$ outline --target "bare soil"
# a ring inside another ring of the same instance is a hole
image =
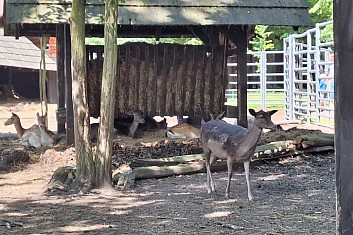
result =
[[[247,196],[245,177],[241,168],[234,172],[231,187],[231,199],[225,199],[224,194],[227,177],[227,172],[213,173],[218,191],[217,195],[208,195],[206,188],[206,174],[198,174],[137,181],[135,187],[127,190],[109,189],[93,191],[89,194],[71,194],[49,195],[44,192],[53,172],[60,166],[75,165],[74,148],[62,148],[37,150],[25,148],[32,160],[28,163],[15,165],[9,172],[0,172],[0,234],[201,234],[335,234],[335,193],[334,154],[330,152],[313,155],[300,155],[266,162],[251,169],[251,185],[255,201],[249,202]],[[11,115],[11,111],[15,112],[23,119],[23,126],[27,128],[36,122],[35,115],[40,109],[38,102],[26,103],[9,102],[0,104],[0,123],[5,122]],[[0,141],[0,151],[11,151],[19,148],[17,141],[3,137]],[[55,105],[49,105],[49,129],[55,130]],[[0,125],[0,133],[14,132],[14,126],[5,127]],[[7,228],[4,220],[21,223],[24,225]],[[283,119],[283,111],[274,117],[275,121]],[[168,119],[169,126],[173,123],[173,119]]]

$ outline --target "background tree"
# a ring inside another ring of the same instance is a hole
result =
[[[258,27],[257,25],[255,32],[256,37],[251,40],[256,41],[260,41],[265,35],[267,40],[271,40],[274,45],[274,49],[281,50],[283,46],[283,38],[287,37],[291,34],[296,33],[301,33],[307,30],[309,28],[302,27],[297,31],[292,28],[294,27],[284,26],[266,26],[266,31],[262,31],[264,26]],[[314,23],[318,23],[328,21],[333,19],[333,0],[308,0],[309,7],[309,11]],[[321,35],[321,40],[325,42],[333,40],[333,26],[329,25],[322,30]],[[270,33],[266,36],[265,33]]]
[[[76,161],[77,172],[75,180],[71,187],[74,189],[79,189],[86,192],[94,186],[95,172],[89,134],[90,128],[90,118],[87,99],[87,83],[86,60],[85,33],[85,0],[76,0],[72,2],[72,14],[70,20],[71,33],[72,73],[72,94],[74,117],[74,131],[75,139]]]
[[[96,154],[95,156],[96,178],[96,187],[100,187],[111,184],[112,170],[111,171],[112,159],[112,134],[114,118],[116,81],[117,65],[117,16],[118,7],[117,0],[105,0],[105,16],[104,39],[105,39],[104,54],[103,71],[102,76],[101,95],[100,118],[100,123],[105,125],[100,125],[99,129]]]

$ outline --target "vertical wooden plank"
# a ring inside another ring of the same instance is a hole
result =
[[[125,111],[124,110],[124,106],[123,102],[124,98],[124,82],[123,78],[125,77],[125,73],[124,72],[126,60],[125,55],[126,47],[120,45],[118,49],[117,73],[116,92],[116,102],[115,106],[117,110],[114,112],[116,112],[115,116],[121,116],[121,112]]]
[[[189,46],[179,46],[182,48],[178,51],[182,53],[177,54],[179,55],[181,59],[179,64],[178,71],[177,80],[178,84],[176,92],[177,92],[176,99],[178,105],[176,107],[176,113],[185,113],[185,100],[186,86],[185,88],[186,80],[186,59],[185,61],[186,55],[186,51]]]
[[[129,97],[129,108],[131,108],[135,111],[138,107],[136,102],[135,104],[135,99],[137,95],[136,89],[135,84],[136,86],[136,79],[137,73],[136,75],[137,69],[137,61],[135,57],[136,45],[132,45],[128,48],[130,48],[130,64],[128,72],[129,82],[129,84],[130,82],[128,91]]]
[[[205,57],[205,53],[203,53],[203,48],[198,47],[194,50],[196,51],[195,59],[196,59],[195,63],[197,64],[195,69],[198,71],[196,71],[195,82],[195,95],[193,109],[193,113],[189,115],[193,116],[198,113],[200,113],[201,110],[203,106],[204,99],[203,95],[204,91],[204,80],[206,65]]]
[[[162,115],[164,116],[166,112],[166,99],[161,99],[161,97],[166,97],[167,95],[167,88],[168,80],[167,73],[169,66],[168,60],[169,62],[168,54],[169,56],[168,49],[168,48],[165,44],[163,47],[163,52],[162,69],[161,78],[159,81],[160,83],[158,87],[158,97],[160,97],[160,99],[158,99],[159,103],[159,111],[158,115]]]
[[[154,61],[153,63],[154,53],[154,46],[150,44],[149,48],[148,61],[146,65],[147,71],[146,78],[145,78],[147,86],[146,87],[146,94],[147,92],[146,98],[147,102],[146,106],[147,114],[151,113],[151,109],[153,100],[152,95],[153,95],[152,88],[152,80],[155,72]]]
[[[335,59],[334,63],[335,71],[335,89],[334,93],[335,99],[335,142],[336,164],[336,190],[337,202],[336,204],[337,234],[344,235],[353,234],[353,205],[352,201],[353,195],[353,186],[352,182],[353,176],[353,160],[352,156],[353,150],[353,146],[352,142],[353,138],[353,92],[353,68],[352,64],[353,56],[353,44],[352,40],[353,36],[353,5],[351,1],[343,1],[334,0],[334,31]]]
[[[70,27],[69,25],[65,25],[64,31],[65,43],[65,78],[66,96],[65,94],[66,100],[66,144],[69,145],[73,145],[74,143],[74,116],[73,112],[72,93],[72,83],[71,62],[71,44]]]
[[[164,53],[163,46],[158,46],[160,47],[157,58],[158,68],[159,66],[159,72],[157,75],[155,83],[156,91],[155,96],[157,97],[155,106],[154,115],[156,115],[160,113],[161,107],[161,98],[160,100],[161,94],[161,82],[164,78],[163,77],[163,72],[165,68],[163,66],[163,62],[164,58],[163,57]]]
[[[144,48],[144,55],[141,67],[141,72],[140,77],[141,75],[140,82],[140,99],[141,105],[140,103],[141,110],[145,113],[147,113],[148,109],[147,108],[148,104],[147,97],[148,93],[147,89],[148,85],[148,81],[147,78],[149,69],[149,54],[150,46],[145,45],[143,48]]]
[[[199,102],[200,102],[196,108],[195,111],[196,114],[200,114],[206,109],[209,104],[209,100],[205,99],[205,93],[207,93],[210,88],[210,79],[211,79],[208,75],[210,71],[210,67],[207,66],[211,65],[208,62],[208,57],[207,59],[205,48],[201,47],[199,47],[199,53],[202,59],[202,63],[200,77],[199,76],[198,81],[200,84],[200,91],[199,89],[200,94],[200,98]]]
[[[201,114],[203,118],[205,113],[207,113],[207,110],[211,110],[212,109],[211,104],[211,100],[215,98],[212,96],[210,96],[211,92],[211,90],[214,90],[214,83],[212,87],[211,83],[213,83],[210,81],[215,79],[215,78],[211,76],[211,73],[212,59],[209,53],[210,53],[210,49],[211,47],[207,45],[206,45],[202,48],[201,52],[204,59],[204,67],[203,72],[204,70],[203,81],[203,87],[201,95],[202,98],[201,103]]]
[[[217,51],[216,49],[215,51],[215,46],[210,46],[212,47],[209,47],[211,54],[209,54],[210,72],[210,82],[209,97],[209,107],[210,111],[214,112],[218,112],[217,105],[218,107],[218,102],[220,102],[218,95],[217,97],[218,93],[219,89],[220,89],[218,84],[221,82],[219,75],[218,77],[216,71],[220,70],[220,68],[216,66],[222,61],[219,61],[219,57]],[[204,110],[205,113],[208,110]]]
[[[151,85],[152,97],[151,101],[152,101],[150,110],[149,115],[151,116],[155,116],[156,112],[157,105],[157,80],[160,78],[158,78],[160,75],[159,71],[160,67],[159,62],[159,47],[158,45],[154,45],[154,69],[153,78],[151,81]]]
[[[172,113],[176,113],[176,104],[175,106],[176,99],[177,81],[178,62],[178,47],[177,45],[173,45],[172,47],[173,55],[171,71],[170,76],[167,78],[170,80],[171,88],[170,86],[170,91],[168,95],[170,97],[168,100],[169,103],[170,101],[169,109],[170,107],[169,112]]]
[[[126,57],[125,70],[125,74],[123,78],[125,87],[124,91],[125,95],[125,99],[122,100],[123,103],[124,101],[124,110],[127,111],[131,109],[132,109],[129,102],[130,98],[129,96],[130,84],[130,66],[131,62],[130,49],[130,45],[127,45],[126,48]]]
[[[221,46],[212,46],[211,51],[212,62],[211,67],[211,79],[212,77],[211,83],[212,89],[210,92],[210,98],[211,96],[210,105],[210,110],[211,110],[215,113],[220,113],[220,107],[222,100],[221,98],[220,100],[220,95],[222,92],[222,80],[220,74],[222,70],[222,66],[221,65],[223,61],[222,62],[222,58],[220,55],[222,51],[220,47]],[[209,117],[208,114],[207,117]]]
[[[139,93],[140,87],[139,88],[140,82],[140,66],[142,65],[141,56],[141,46],[142,45],[138,44],[136,46],[136,66],[135,71],[136,69],[136,74],[134,79],[135,83],[135,98],[134,102],[137,109],[140,109],[139,103],[140,91]],[[141,111],[143,111],[142,109]]]
[[[238,111],[239,115],[238,120],[238,125],[242,126],[247,128],[247,76],[247,33],[245,27],[241,26],[236,26],[236,41],[237,49],[236,47],[237,61],[237,69],[238,91],[237,97],[238,105]]]
[[[155,58],[156,49],[155,48],[156,46],[152,45],[154,46],[150,46],[150,50],[151,54],[149,55],[148,62],[148,71],[146,79],[147,83],[147,114],[150,115],[153,111],[154,94],[153,85],[153,81],[155,78],[157,71],[157,67],[154,60]]]
[[[189,116],[194,114],[194,110],[195,98],[194,96],[196,91],[195,86],[196,88],[196,77],[198,64],[196,60],[199,58],[196,55],[197,51],[195,47],[192,47],[191,54],[192,52],[190,64],[191,64],[190,84],[190,86],[188,86],[189,94],[188,99],[189,105],[189,109],[187,113]]]
[[[170,66],[168,66],[167,76],[166,95],[166,112],[168,113],[172,113],[171,110],[171,104],[173,88],[173,83],[172,74],[174,63],[174,51],[172,47],[171,46],[167,46],[165,47],[168,52],[170,64]]]
[[[65,131],[66,114],[65,107],[65,76],[64,72],[65,54],[65,46],[64,29],[65,25],[63,24],[59,24],[57,25],[56,26],[56,50],[57,56],[56,54],[57,72],[58,93],[57,106],[56,114],[57,118],[57,129],[58,133],[61,133]]]

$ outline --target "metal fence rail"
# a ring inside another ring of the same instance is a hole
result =
[[[270,108],[274,106],[279,107],[277,106],[284,107],[284,72],[283,51],[258,51],[256,52],[248,52],[248,57],[255,62],[251,62],[247,63],[248,71],[248,107],[265,108]],[[229,62],[228,65],[230,79],[229,86],[230,88],[226,90],[226,105],[236,105],[237,101],[237,62]],[[276,60],[275,55],[279,55],[280,60]]]
[[[334,110],[333,105],[334,101],[333,94],[333,78],[327,77],[324,72],[329,66],[333,64],[333,61],[329,61],[329,55],[334,52],[332,50],[333,42],[321,42],[321,32],[325,26],[332,24],[332,21],[322,23],[318,23],[315,28],[308,30],[301,34],[293,34],[283,40],[285,57],[284,55],[285,72],[284,80],[285,86],[285,114],[287,119],[303,119],[306,123],[334,128]]]
[[[334,63],[329,58],[333,51],[334,42],[321,42],[321,34],[323,29],[327,26],[332,24],[332,21],[322,23],[318,23],[315,28],[308,30],[301,34],[293,34],[283,40],[283,51],[272,51],[248,52],[248,57],[250,60],[247,65],[248,73],[248,107],[261,108],[284,107],[285,111],[285,117],[290,120],[302,120],[309,124],[324,126],[334,128],[334,77],[326,76],[325,71]],[[226,90],[226,105],[237,105],[237,62],[228,62],[229,76],[229,89]],[[274,56],[279,54],[283,56]]]

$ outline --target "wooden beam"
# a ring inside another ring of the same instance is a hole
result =
[[[65,125],[66,117],[65,119],[66,114],[65,107],[65,82],[64,65],[65,51],[64,44],[65,40],[64,35],[64,29],[65,25],[63,24],[60,24],[56,25],[56,53],[57,73],[58,93],[56,117],[57,115],[57,129],[58,133],[61,133],[65,131]]]
[[[336,219],[337,221],[336,234],[344,235],[353,234],[353,205],[352,201],[353,195],[353,186],[352,182],[353,176],[353,156],[352,158],[353,148],[352,142],[353,136],[353,92],[353,68],[351,62],[353,59],[353,50],[351,50],[353,44],[352,40],[353,36],[353,5],[351,1],[344,1],[334,0],[334,26],[335,64],[335,123],[335,132],[336,174],[336,194],[337,198]]]
[[[189,27],[189,30],[196,36],[206,45],[220,45],[219,38],[219,29],[215,27],[209,26],[203,27],[197,26],[193,26],[195,27]]]
[[[69,25],[65,25],[64,31],[65,45],[65,80],[66,96],[65,94],[66,100],[66,143],[68,146],[74,144],[74,120],[73,113],[72,92],[72,83],[71,62],[71,44],[70,27]]]
[[[236,45],[237,67],[237,87],[238,91],[237,96],[238,120],[238,125],[242,126],[246,128],[248,124],[247,119],[247,46],[248,42],[247,37],[247,26],[243,26],[239,25],[234,27],[220,27],[221,32],[222,32]]]
[[[247,31],[246,26],[236,26],[236,34],[237,38],[236,42],[237,66],[237,72],[238,90],[237,95],[238,115],[239,113],[238,121],[238,125],[242,126],[247,128],[248,124],[247,119],[247,42],[248,44],[247,35]]]

